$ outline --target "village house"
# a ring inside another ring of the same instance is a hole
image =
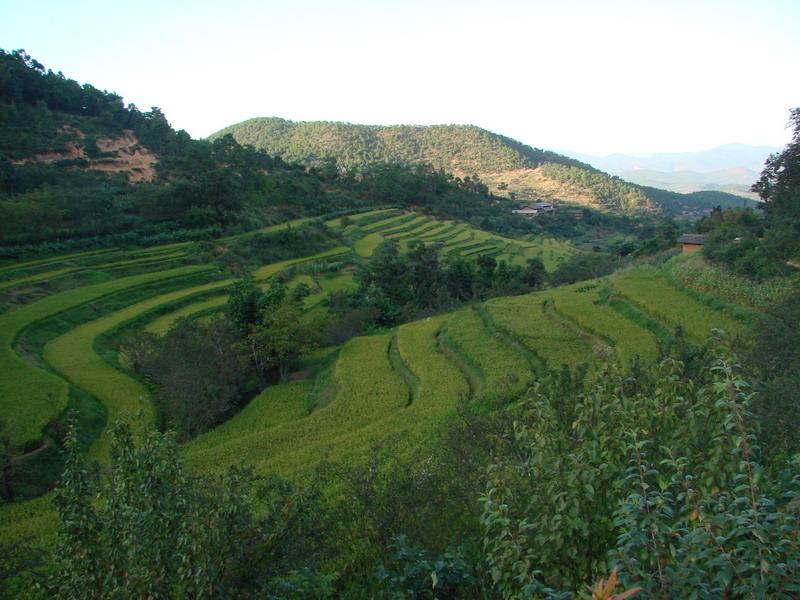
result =
[[[528,218],[533,218],[543,214],[551,214],[555,213],[555,208],[552,203],[544,202],[538,202],[525,205],[511,211],[515,214]]]
[[[703,248],[707,236],[702,234],[684,234],[677,240],[682,253],[686,253],[696,251]]]

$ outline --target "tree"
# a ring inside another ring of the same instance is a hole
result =
[[[275,307],[271,306],[263,311],[259,321],[252,327],[248,339],[254,361],[260,371],[264,372],[268,367],[277,367],[282,381],[286,378],[291,362],[314,346],[316,342],[314,327],[303,320],[302,307],[296,303],[285,302]]]
[[[527,265],[524,274],[524,282],[532,288],[537,289],[542,286],[546,278],[546,271],[543,262],[538,258],[531,258],[527,260]]]
[[[304,493],[285,486],[260,489],[255,478],[243,470],[231,470],[219,479],[193,475],[183,467],[174,436],[148,429],[136,443],[129,426],[117,423],[112,430],[111,462],[102,479],[96,465],[88,464],[79,449],[75,427],[70,427],[65,440],[66,468],[53,498],[59,520],[55,571],[49,583],[49,597],[76,600],[91,599],[188,598],[199,599],[259,596],[267,582],[275,576],[275,559],[286,540],[287,532],[298,530],[297,516],[307,510]],[[257,516],[253,510],[256,493],[262,506],[266,504],[265,516]]]
[[[425,308],[431,306],[436,298],[436,291],[439,287],[441,276],[438,259],[438,253],[435,247],[428,246],[420,242],[411,246],[407,255],[408,265],[408,271],[407,276],[409,280],[411,292],[415,305],[419,308]]]
[[[771,155],[767,160],[764,168],[759,179],[752,188],[765,202],[765,210],[767,214],[782,213],[793,208],[795,212],[800,209],[796,206],[788,206],[791,195],[800,189],[800,107],[790,110],[789,124],[793,131],[792,139],[782,152]]]
[[[263,300],[263,294],[252,275],[248,273],[243,277],[234,283],[230,290],[229,296],[226,308],[228,316],[235,325],[242,331],[246,331],[257,321]]]
[[[235,331],[229,320],[219,316],[206,323],[180,318],[163,338],[137,338],[135,344],[141,372],[155,384],[154,401],[167,426],[179,432],[183,438],[191,438],[217,424],[224,416],[243,403],[253,391],[254,383],[248,375],[248,356],[239,332]],[[150,349],[138,347],[149,344]]]

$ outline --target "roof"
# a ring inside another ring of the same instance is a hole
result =
[[[678,243],[690,244],[703,245],[708,237],[703,234],[684,234],[678,239]]]

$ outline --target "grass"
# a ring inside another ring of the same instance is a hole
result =
[[[650,266],[646,266],[631,270],[620,272],[611,279],[613,296],[618,294],[633,305],[671,328],[680,325],[690,339],[700,343],[704,342],[712,328],[721,328],[731,336],[744,335],[747,331],[747,327],[744,323],[693,299],[670,284],[661,270]]]
[[[485,305],[488,312],[500,328],[531,350],[544,361],[549,369],[558,369],[564,364],[574,368],[581,363],[593,361],[594,355],[590,346],[576,334],[574,330],[563,323],[549,318],[544,309],[544,302],[548,299],[547,291],[527,295],[489,300]]]
[[[137,286],[212,269],[208,266],[187,266],[168,270],[121,278],[111,281],[55,294],[0,315],[0,416],[6,423],[15,447],[24,447],[38,440],[46,424],[63,410],[67,403],[68,387],[64,380],[35,366],[15,353],[12,346],[16,338],[23,329],[36,322],[82,304],[91,302],[108,295]]]

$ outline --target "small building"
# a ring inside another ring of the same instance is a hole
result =
[[[533,218],[543,214],[555,214],[555,207],[551,203],[543,202],[537,202],[530,204],[524,205],[519,208],[512,211],[515,214],[528,218]]]
[[[677,240],[682,253],[686,253],[696,251],[702,248],[705,243],[707,236],[702,234],[684,234]]]

